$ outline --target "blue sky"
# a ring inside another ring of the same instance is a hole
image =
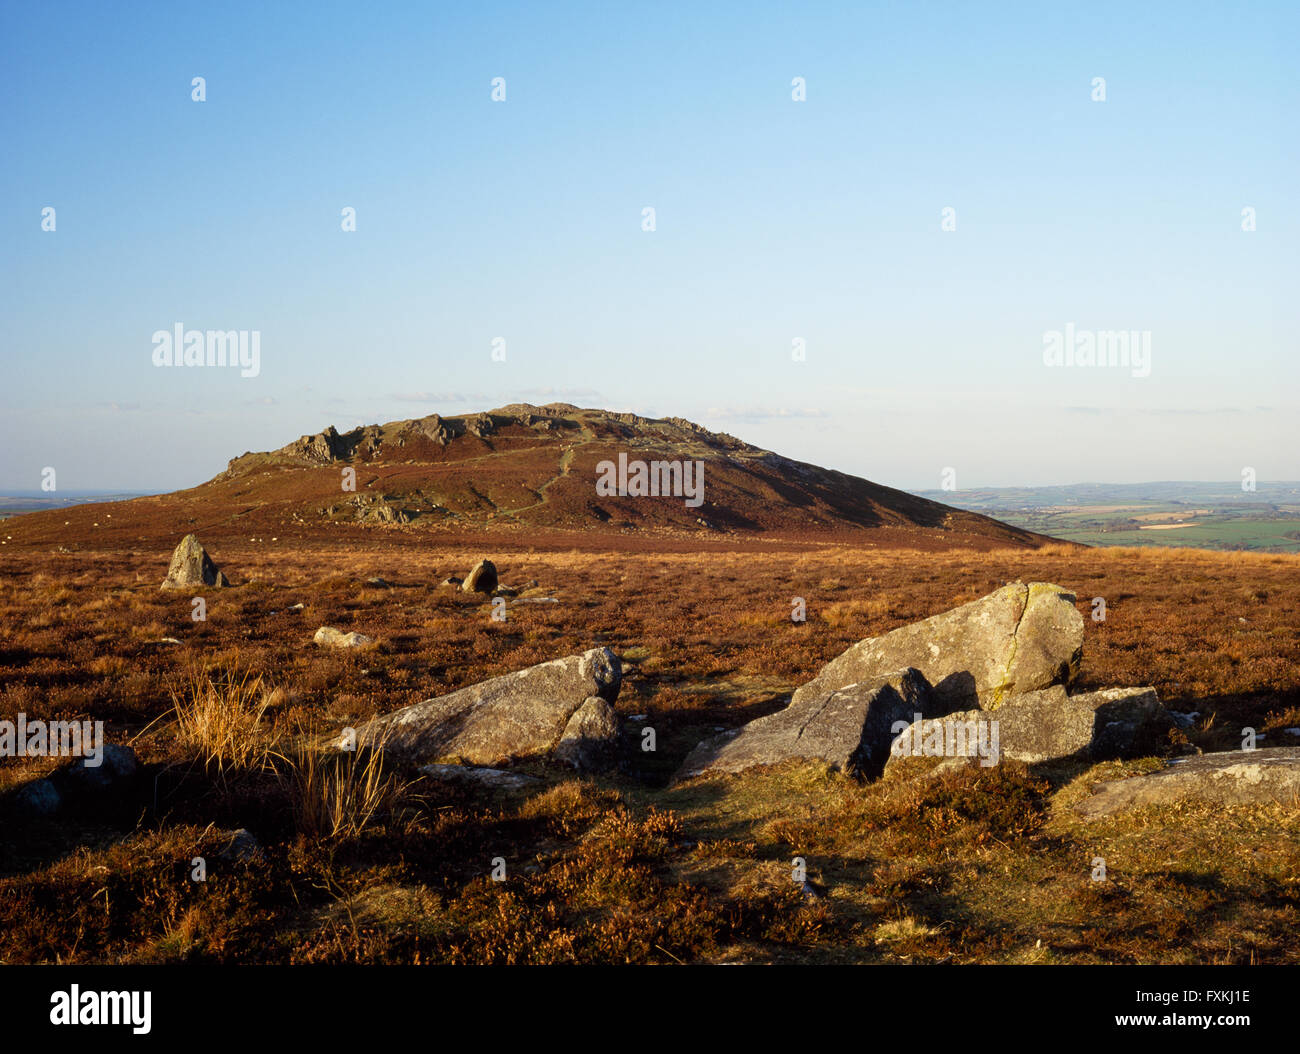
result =
[[[933,488],[951,467],[959,487],[1164,479],[1299,478],[1300,150],[1296,4],[998,4],[121,5],[5,3],[0,10],[0,440],[0,490],[36,490],[43,466],[56,467],[60,489],[169,489],[205,480],[246,449],[269,449],[323,428],[548,400],[685,417],[786,454],[905,488]],[[261,332],[261,373],[153,366],[151,334],[174,327]],[[1044,333],[1075,328],[1151,332],[1151,372],[1044,365]],[[342,208],[356,209],[356,232],[341,231]],[[1255,208],[1257,230],[1242,231],[1242,208]],[[806,102],[792,100],[792,78],[806,79]],[[190,98],[196,76],[206,78],[206,102]],[[41,230],[43,208],[56,208],[56,230]],[[505,77],[506,101],[491,100],[494,77]],[[791,361],[793,339],[806,341],[806,362]],[[1105,77],[1106,101],[1093,101],[1093,77]],[[955,209],[956,230],[941,229],[942,209]],[[656,230],[642,230],[643,208],[655,208]],[[506,339],[506,361],[491,358],[495,337]]]

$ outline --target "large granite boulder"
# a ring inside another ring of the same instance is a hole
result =
[[[825,761],[840,771],[868,778],[880,775],[886,762],[893,724],[901,720],[911,721],[915,714],[932,715],[935,703],[926,681],[915,669],[903,669],[865,681],[826,691],[822,695],[797,697],[786,709],[751,722],[738,730],[704,741],[689,754],[675,778],[682,779],[708,772],[738,772],[754,766],[775,764],[793,758]]]
[[[1162,771],[1104,782],[1095,786],[1092,795],[1075,806],[1075,811],[1087,822],[1128,808],[1173,803],[1187,799],[1198,799],[1230,805],[1278,801],[1293,808],[1300,806],[1300,746],[1241,751],[1220,752],[1170,760]]]
[[[224,587],[230,585],[226,575],[218,569],[194,534],[187,534],[173,552],[166,579],[159,588],[164,589],[189,589],[199,587]]]
[[[889,765],[903,757],[979,757],[981,765],[992,765],[1005,757],[1031,764],[1070,758],[1093,760],[1147,754],[1168,746],[1168,732],[1175,727],[1171,717],[1161,704],[1154,688],[1119,688],[1068,696],[1064,687],[1055,686],[1006,698],[995,712],[968,709],[933,719],[918,719],[902,730],[890,747]]]
[[[389,752],[420,762],[457,761],[468,765],[489,766],[513,759],[547,754],[558,745],[574,713],[593,695],[609,702],[615,701],[621,682],[621,662],[609,648],[599,648],[484,681],[436,698],[418,702],[373,720],[358,731],[357,744],[380,744]]]
[[[862,640],[823,667],[816,677],[795,692],[792,706],[847,686],[866,682],[900,668],[915,667],[931,685],[940,714],[964,708],[997,709],[1007,697],[1069,682],[1081,661],[1084,625],[1073,595],[1053,584],[1013,582],[981,599],[877,637]]]

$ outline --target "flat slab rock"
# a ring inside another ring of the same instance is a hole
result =
[[[927,684],[917,671],[908,669],[792,702],[785,710],[754,720],[738,730],[705,740],[690,753],[674,778],[680,780],[710,772],[737,772],[759,765],[773,765],[794,758],[825,761],[840,771],[869,778],[880,775],[887,759],[891,725],[901,720],[911,720],[915,713],[931,714],[934,703]]]
[[[1175,726],[1153,687],[1115,688],[1069,696],[1061,685],[1008,697],[996,711],[965,710],[935,719],[915,721],[892,742],[889,761],[908,756],[979,757],[989,766],[1006,757],[1029,764],[1072,758],[1097,760],[1145,754],[1166,745],[1168,732]]]
[[[1173,760],[1160,772],[1129,777],[1097,784],[1092,795],[1075,806],[1076,813],[1090,821],[1130,808],[1175,802],[1187,799],[1199,799],[1226,804],[1244,804],[1275,801],[1300,806],[1300,747],[1281,747],[1242,751],[1217,752]]]
[[[476,766],[498,765],[512,759],[548,754],[561,741],[572,717],[593,695],[612,704],[621,684],[621,662],[609,648],[598,648],[483,681],[445,695],[415,703],[373,720],[358,731],[358,744],[383,745],[383,749],[419,762],[453,761]]]
[[[491,768],[450,764],[432,764],[419,767],[419,771],[434,781],[439,782],[508,790],[540,785],[542,781],[526,774]]]
[[[1016,581],[980,599],[876,637],[858,642],[824,667],[813,680],[796,691],[793,704],[909,666],[919,671],[932,687],[942,713],[970,707],[993,711],[1009,696],[1069,682],[1081,662],[1084,625],[1073,594],[1051,583],[1024,583]]]

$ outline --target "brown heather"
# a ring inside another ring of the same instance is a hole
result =
[[[1187,737],[1207,750],[1239,747],[1244,725],[1280,746],[1300,721],[1300,557],[1151,549],[942,551],[860,548],[809,539],[690,543],[669,539],[449,535],[341,528],[336,545],[305,536],[257,543],[198,525],[202,539],[235,586],[208,594],[207,622],[190,621],[190,598],[158,591],[169,553],[160,545],[52,552],[48,543],[0,549],[0,718],[105,719],[111,741],[133,743],[146,769],[137,798],[82,806],[50,823],[0,816],[0,962],[1097,962],[1300,962],[1300,814],[1294,802],[1236,808],[1185,803],[1079,825],[1067,807],[1100,778],[1151,766],[1148,760],[1032,771],[1014,763],[922,781],[894,778],[864,787],[811,766],[789,766],[667,787],[668,776],[700,737],[778,709],[790,691],[851,643],[976,598],[1012,579],[1051,581],[1076,591],[1087,629],[1081,687],[1154,684],[1171,709],[1200,713]],[[422,698],[603,642],[624,656],[627,679],[616,707],[657,729],[659,751],[643,755],[629,734],[620,774],[589,780],[538,762],[519,767],[545,781],[516,793],[455,790],[381,768],[376,755],[324,756],[312,738]],[[497,624],[485,599],[435,586],[489,555],[510,587],[532,579],[559,604],[518,604]],[[310,638],[320,624],[372,635],[379,643],[358,652],[314,647]],[[0,795],[53,767],[39,758],[0,761]],[[262,850],[242,864],[220,856],[235,827],[253,830]],[[791,883],[792,857],[804,857],[816,897]],[[808,622],[789,621],[793,597],[806,598]],[[207,860],[208,882],[189,880],[194,856]],[[1107,860],[1108,882],[1090,881],[1093,858]],[[1090,621],[1094,596],[1106,598],[1106,622]],[[506,859],[507,881],[490,879],[495,857]],[[394,588],[364,585],[378,574]]]

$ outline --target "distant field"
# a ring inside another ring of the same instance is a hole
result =
[[[1252,493],[1221,483],[1154,483],[1134,485],[1081,485],[1077,487],[1015,488],[949,492],[929,491],[922,494],[963,509],[989,515],[1008,524],[1061,539],[1099,546],[1186,547],[1233,551],[1300,552],[1300,483],[1260,483]]]

